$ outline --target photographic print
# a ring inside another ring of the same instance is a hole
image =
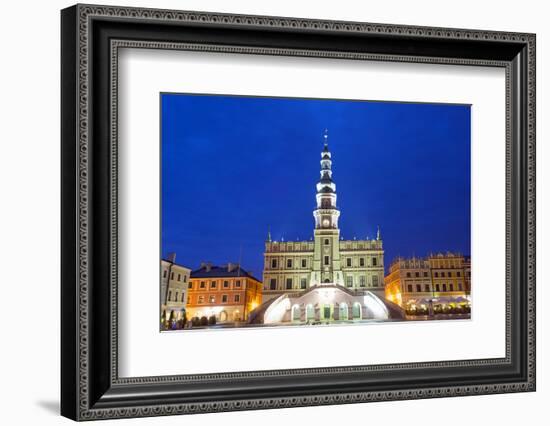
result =
[[[471,248],[470,105],[422,103],[161,93],[160,98],[161,177],[160,322],[160,331],[224,329],[249,327],[359,325],[396,321],[470,320],[471,311]]]

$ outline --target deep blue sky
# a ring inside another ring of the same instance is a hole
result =
[[[374,237],[379,224],[384,242],[386,268],[396,256],[423,256],[433,251],[457,251],[470,255],[470,107],[462,105],[370,102],[326,100],[161,94],[162,173],[162,255],[177,252],[177,263],[196,269],[204,259],[219,264],[238,261],[242,254],[242,266],[262,278],[264,243],[269,225],[274,240],[310,240],[314,224],[312,212],[315,206],[315,185],[318,180],[324,128],[329,129],[329,144],[333,160],[333,177],[337,187],[341,235],[345,239]]]

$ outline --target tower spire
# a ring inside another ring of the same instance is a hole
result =
[[[267,240],[265,241],[270,242],[272,241],[270,229],[270,225],[268,225],[268,227]]]
[[[377,229],[377,238],[375,239],[380,240],[381,238],[380,226],[378,224]]]
[[[320,174],[320,178],[316,186],[317,192],[316,197],[317,203],[317,207],[314,211],[315,223],[317,229],[338,229],[338,218],[340,213],[336,205],[336,186],[332,179],[332,164],[331,153],[328,147],[328,129],[325,129],[323,135],[323,149],[321,153],[321,159],[320,163],[321,167]]]

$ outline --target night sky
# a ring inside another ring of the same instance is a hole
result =
[[[315,199],[315,185],[318,180],[324,128],[328,128],[334,181],[337,188],[341,236],[345,239],[374,238],[379,224],[384,242],[386,270],[396,256],[425,256],[430,252],[455,251],[470,255],[470,106],[458,105],[218,96],[161,94],[162,201],[162,256],[175,251],[177,263],[196,269],[202,260],[218,264],[241,261],[242,267],[262,279],[264,242],[270,226],[273,240],[310,240],[313,235]]]

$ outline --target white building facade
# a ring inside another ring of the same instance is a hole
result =
[[[328,145],[328,136],[325,130],[324,147],[321,153],[320,169],[320,178],[316,186],[316,207],[313,213],[315,225],[312,241],[281,242],[273,241],[269,232],[265,245],[263,278],[264,290],[264,301],[274,298],[286,293],[307,291],[311,287],[325,285],[339,285],[351,291],[370,291],[376,294],[384,295],[384,255],[383,244],[379,229],[375,239],[345,240],[341,238],[338,223],[340,211],[337,205],[336,186],[332,178],[332,160]]]

